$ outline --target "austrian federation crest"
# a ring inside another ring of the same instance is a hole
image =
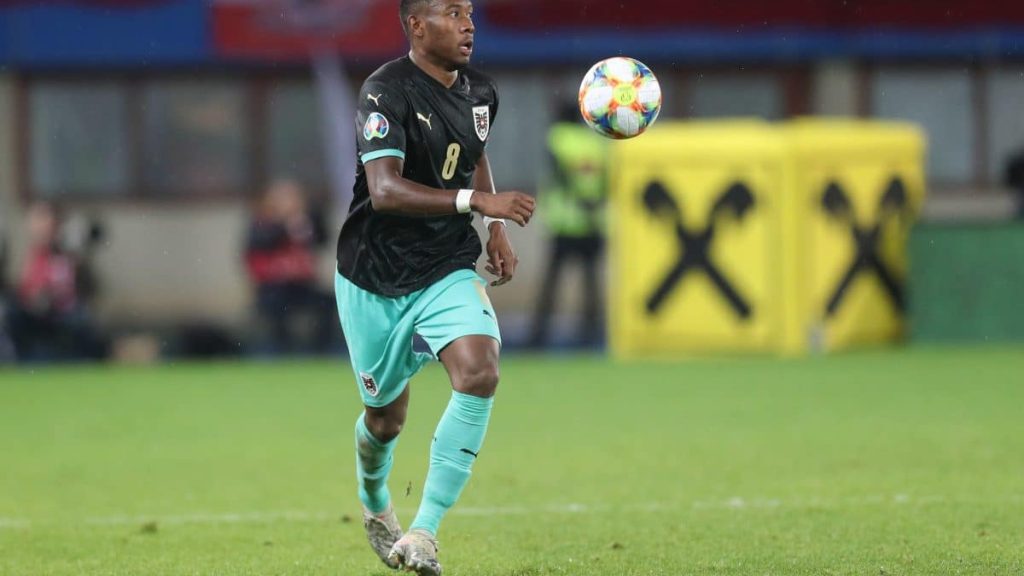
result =
[[[379,394],[379,388],[373,376],[368,374],[369,373],[361,372],[359,374],[363,385],[367,392],[370,396],[375,397]]]
[[[486,141],[489,131],[490,125],[489,106],[480,106],[472,108],[475,130],[478,137],[481,141]]]

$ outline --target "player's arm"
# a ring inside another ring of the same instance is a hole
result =
[[[488,158],[485,151],[481,156],[475,168],[473,182],[473,189],[481,193],[496,194],[496,188],[494,183]],[[486,227],[490,233],[494,233],[495,226],[499,226],[504,230],[504,220],[487,217],[485,219]]]
[[[507,235],[504,220],[485,220],[489,233],[489,239],[486,245],[486,250],[488,261],[485,269],[490,273],[499,278],[491,283],[492,286],[499,286],[511,280],[515,272],[518,260]],[[485,152],[477,163],[474,175],[473,186],[478,194],[495,194],[495,188],[488,158]]]
[[[365,168],[371,203],[377,212],[400,214],[410,216],[426,216],[449,215],[457,212],[455,204],[458,191],[436,189],[419,184],[402,177],[404,163],[402,159],[394,156],[381,158],[365,163]]]
[[[429,187],[402,177],[404,162],[399,156],[386,156],[366,162],[365,167],[371,203],[375,211],[410,216],[430,216],[449,215],[467,211],[466,208],[492,218],[511,219],[523,227],[529,222],[536,204],[533,198],[520,192],[509,192],[493,193],[493,183],[487,191],[475,191],[468,195],[468,203],[461,205],[458,201],[460,192]]]

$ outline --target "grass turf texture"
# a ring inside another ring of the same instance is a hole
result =
[[[466,493],[441,528],[441,557],[448,576],[487,576],[699,574],[1022,574],[1024,564],[1024,349],[974,349],[934,348],[794,360],[751,359],[617,364],[601,358],[508,358],[490,432]],[[155,368],[72,367],[0,372],[0,574],[279,574],[390,575],[374,556],[363,538],[354,486],[351,427],[360,406],[348,364],[338,362],[180,365]],[[403,522],[413,516],[427,464],[429,437],[449,396],[444,372],[435,364],[414,380],[410,418],[398,448],[391,486]]]

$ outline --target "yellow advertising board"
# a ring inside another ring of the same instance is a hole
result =
[[[754,121],[662,124],[640,138],[614,147],[609,331],[613,353],[621,357],[714,351],[765,351],[792,352],[891,339],[901,333],[902,319],[903,248],[912,218],[923,197],[923,139],[914,128],[863,123],[800,121],[780,126]]]
[[[906,245],[912,223],[923,202],[925,189],[923,169],[924,140],[919,131],[908,125],[806,120],[792,123],[787,130],[794,160],[793,188],[799,204],[801,238],[796,251],[799,329],[806,348],[832,350],[854,345],[892,341],[903,336],[906,297],[904,286],[907,266]]]

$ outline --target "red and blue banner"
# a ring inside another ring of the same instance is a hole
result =
[[[276,60],[305,59],[312,53],[328,51],[342,54],[348,58],[387,59],[406,50],[406,41],[397,12],[398,1],[358,0],[321,0],[317,2],[289,0],[213,0],[211,6],[213,47],[217,56],[227,58],[250,58]]]
[[[623,2],[619,0],[493,0],[487,4],[478,23],[482,33],[476,54],[487,61],[506,63],[542,60],[587,61],[621,53],[653,61],[787,61],[837,57],[905,59],[936,58],[999,58],[1024,55],[1024,3],[989,0],[776,0],[767,3],[750,0],[647,0],[643,2]]]
[[[22,1],[0,0],[0,66],[24,68],[47,67],[82,67],[176,65],[189,65],[206,61],[209,57],[208,8],[204,0],[118,0]]]
[[[484,5],[488,20],[503,28],[534,32],[571,29],[620,29],[698,28],[732,30],[741,33],[761,28],[788,27],[851,30],[887,27],[949,29],[983,26],[1024,25],[1024,4],[1017,2],[999,2],[988,0],[777,0],[762,3],[751,0],[647,0],[643,2],[624,2],[620,0],[494,0]]]
[[[639,3],[610,0],[476,0],[477,59],[485,63],[532,65],[562,62],[584,62],[617,54],[627,54],[654,62],[793,61],[835,57],[899,59],[958,58],[1000,58],[1024,56],[1024,2],[977,0],[780,0],[765,3],[752,0],[648,0]],[[370,66],[396,56],[405,51],[405,40],[397,16],[397,0],[0,0],[0,66],[16,68],[102,66],[144,67],[249,62],[305,61],[311,52],[328,51]]]

